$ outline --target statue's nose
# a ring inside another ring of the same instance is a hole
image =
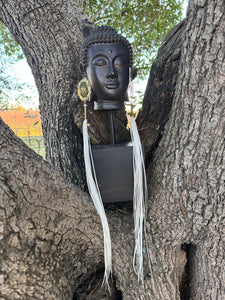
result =
[[[109,66],[109,71],[107,75],[107,78],[118,78],[118,75],[116,71],[113,63],[110,63]]]

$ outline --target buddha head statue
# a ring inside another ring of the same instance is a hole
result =
[[[91,100],[94,100],[94,110],[116,110],[124,108],[124,101],[128,101],[127,91],[129,83],[129,79],[132,73],[133,57],[131,45],[125,37],[117,33],[117,31],[111,27],[107,26],[101,26],[92,30],[91,34],[84,40],[81,51],[81,59],[80,64],[83,75],[88,77],[92,90]]]

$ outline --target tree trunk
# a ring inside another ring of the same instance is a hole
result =
[[[106,209],[112,236],[114,285],[118,291],[110,298],[137,299],[220,299],[225,298],[223,264],[224,254],[224,179],[224,130],[225,126],[224,115],[225,106],[224,95],[224,49],[225,5],[223,1],[191,0],[186,23],[176,29],[173,36],[184,31],[183,45],[181,55],[178,73],[176,64],[174,78],[166,86],[170,88],[172,98],[168,100],[173,105],[169,114],[169,108],[163,108],[165,117],[155,116],[151,107],[153,94],[146,92],[144,108],[146,114],[139,117],[141,131],[154,120],[162,120],[162,127],[155,126],[145,132],[144,142],[148,155],[148,165],[147,172],[149,191],[147,222],[147,235],[153,271],[153,279],[148,267],[147,252],[144,257],[145,287],[139,284],[132,268],[133,238],[132,210],[127,207]],[[0,281],[2,285],[0,294],[3,299],[71,299],[82,299],[82,288],[90,295],[92,291],[91,276],[103,268],[103,248],[101,224],[90,199],[81,189],[84,185],[82,158],[82,141],[80,130],[82,105],[77,102],[73,84],[79,80],[78,67],[78,50],[88,23],[73,1],[44,1],[5,1],[0,4],[0,17],[9,28],[22,46],[32,68],[40,94],[40,108],[44,117],[43,124],[49,161],[77,186],[66,181],[61,174],[26,146],[1,121],[0,126],[0,203],[1,221],[0,232],[1,270]],[[98,136],[92,132],[92,140],[97,142],[107,140],[107,134],[105,130]],[[123,119],[117,123],[123,128],[121,136],[127,136]],[[160,77],[156,74],[149,82],[155,84]],[[154,146],[158,146],[154,153],[150,153]],[[170,64],[166,57],[165,69]],[[176,43],[169,35],[169,41]],[[162,139],[158,142],[164,128]],[[90,117],[91,122],[96,121]]]
[[[158,295],[152,299],[179,299],[179,289],[181,299],[221,299],[225,298],[224,281],[224,273],[222,266],[225,244],[224,233],[225,227],[224,218],[225,214],[224,207],[225,178],[224,139],[225,121],[224,117],[225,103],[224,99],[225,85],[225,78],[224,74],[225,66],[224,55],[225,43],[224,39],[225,17],[225,6],[224,1],[197,1],[191,0],[188,12],[186,30],[175,95],[168,123],[166,125],[162,139],[155,153],[154,158],[148,169],[148,178],[150,194],[148,221],[149,221],[149,233],[152,237],[153,272],[159,285]],[[187,262],[182,278],[178,271],[179,261],[184,250],[187,256]],[[181,256],[177,256],[179,252]]]

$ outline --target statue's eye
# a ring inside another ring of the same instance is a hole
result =
[[[93,64],[97,66],[103,66],[107,65],[107,63],[106,59],[102,58],[99,57],[99,58],[94,59]]]
[[[128,59],[127,61],[126,57],[121,56],[123,57],[119,57],[115,59],[114,64],[116,66],[127,66],[128,64]]]

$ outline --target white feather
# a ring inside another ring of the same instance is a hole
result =
[[[94,164],[92,155],[91,146],[88,134],[87,123],[87,118],[83,123],[83,139],[84,157],[86,173],[87,182],[90,195],[92,199],[96,209],[100,217],[102,223],[104,239],[104,254],[105,270],[103,282],[103,285],[107,285],[109,289],[108,281],[109,277],[112,272],[112,264],[111,243],[110,232],[108,223],[103,204],[99,189],[95,172]]]
[[[133,145],[133,162],[134,184],[133,207],[134,225],[135,243],[133,259],[133,267],[138,277],[139,281],[143,282],[144,279],[143,276],[143,226],[145,215],[145,207],[147,196],[147,185],[145,169],[142,147],[140,139],[135,120],[132,116],[130,119],[130,129],[131,137]]]

